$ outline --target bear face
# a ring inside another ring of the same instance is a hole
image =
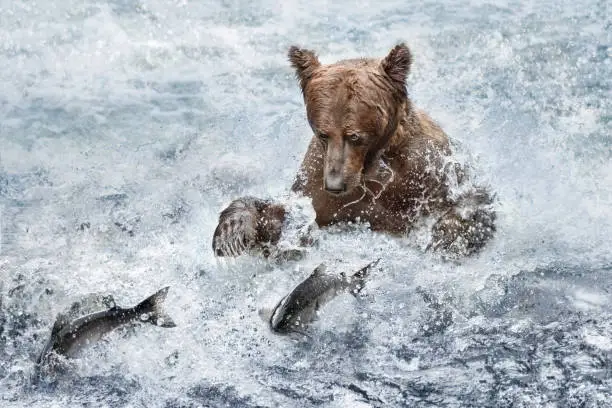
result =
[[[406,45],[398,44],[383,60],[369,59],[359,59],[345,60],[325,65],[321,64],[313,51],[294,47],[289,49],[289,59],[299,79],[306,107],[308,121],[324,152],[323,187],[329,194],[338,196],[348,194],[363,183],[363,175],[368,173],[395,132],[401,116],[409,103],[406,90],[406,77],[409,71],[412,59],[410,51]]]

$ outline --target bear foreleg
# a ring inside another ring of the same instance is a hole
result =
[[[491,205],[493,200],[485,190],[479,189],[462,197],[453,208],[444,213],[433,226],[431,243],[429,244],[428,249],[450,255],[463,256],[470,255],[479,252],[493,236],[496,230],[495,224],[496,214]]]

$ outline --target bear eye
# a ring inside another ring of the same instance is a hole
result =
[[[358,143],[361,139],[359,135],[355,133],[348,135],[348,140],[352,143]]]
[[[321,141],[326,142],[329,138],[329,136],[327,134],[323,133],[318,133],[318,136]]]

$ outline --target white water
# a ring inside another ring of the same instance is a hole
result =
[[[438,404],[444,406],[500,406],[514,398],[529,406],[572,405],[605,406],[610,387],[612,224],[612,30],[609,5],[602,1],[519,3],[487,2],[408,3],[395,0],[383,3],[274,2],[62,1],[36,2],[0,1],[0,296],[0,324],[0,394],[10,406],[60,406],[86,404],[145,406],[290,406],[294,405],[357,406]],[[274,197],[287,192],[310,137],[299,88],[285,57],[288,46],[295,43],[317,50],[323,63],[354,56],[382,56],[399,40],[410,45],[415,61],[409,80],[411,98],[435,118],[475,164],[480,177],[498,193],[498,235],[481,255],[455,266],[423,253],[409,242],[360,231],[322,235],[323,245],[298,264],[271,265],[245,256],[228,265],[218,265],[209,247],[219,211],[232,199],[245,194]],[[43,347],[56,314],[86,292],[111,292],[120,305],[132,305],[165,285],[171,285],[166,307],[179,326],[172,330],[142,326],[129,335],[120,331],[85,353],[68,376],[60,377],[52,390],[22,387],[32,367],[31,357]],[[296,342],[270,333],[256,310],[274,304],[323,260],[348,272],[382,255],[383,269],[371,278],[365,302],[342,297],[329,304],[314,328],[315,341]],[[441,320],[415,291],[418,286],[437,296],[453,314],[452,325],[428,337],[426,327]],[[572,333],[571,341],[559,341],[554,333]],[[367,399],[349,384],[367,391]]]

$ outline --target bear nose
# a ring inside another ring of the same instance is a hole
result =
[[[347,187],[343,176],[342,172],[338,170],[339,165],[332,167],[328,167],[324,173],[324,187],[327,192],[334,194],[339,194],[345,191]]]
[[[346,191],[346,183],[342,182],[336,183],[329,183],[326,179],[325,186],[325,190],[331,193],[335,194],[339,194]]]

